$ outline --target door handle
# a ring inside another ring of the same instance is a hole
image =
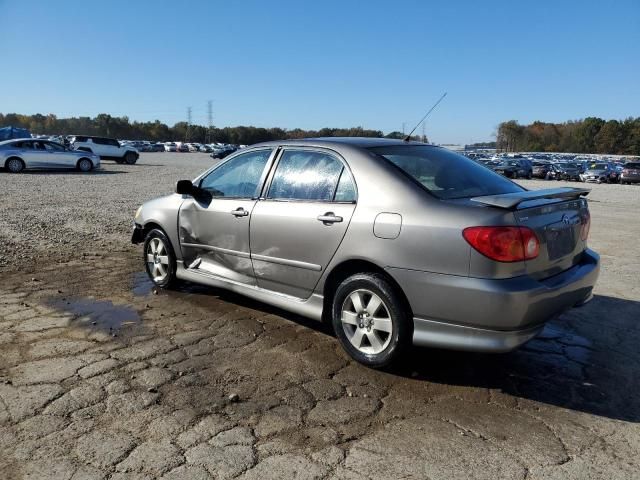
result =
[[[250,213],[241,207],[229,213],[237,217],[242,217],[250,215],[248,214]]]
[[[317,220],[322,222],[326,224],[338,223],[343,221],[343,219],[341,216],[337,216],[332,212],[328,212],[323,215],[317,216]]]

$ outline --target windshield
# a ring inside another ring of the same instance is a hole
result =
[[[368,150],[388,160],[419,183],[432,194],[441,199],[452,199],[511,193],[525,191],[521,187],[489,169],[463,156],[443,148],[421,145],[402,145],[385,147],[372,147]]]
[[[600,170],[607,169],[608,165],[603,163],[598,163],[596,164],[592,164],[590,165],[590,169],[595,169]]]

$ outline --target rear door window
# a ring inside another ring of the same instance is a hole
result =
[[[267,198],[277,200],[293,200],[330,202],[334,201],[338,185],[344,169],[342,162],[332,155],[324,152],[305,150],[287,149],[282,154],[272,179]],[[355,194],[348,191],[353,188],[348,172],[346,172],[345,179],[339,194],[341,198],[353,198]],[[350,200],[335,200],[339,201],[352,201]]]

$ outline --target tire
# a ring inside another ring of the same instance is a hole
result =
[[[143,252],[143,258],[147,274],[152,282],[157,286],[163,288],[172,288],[177,284],[176,271],[176,259],[174,251],[168,238],[162,230],[158,229],[152,229],[145,237]]]
[[[528,179],[532,179],[533,177],[532,173],[528,173],[526,177]]]
[[[77,163],[77,166],[76,166],[78,170],[85,173],[90,172],[93,168],[93,164],[90,159],[85,158],[81,158]]]
[[[135,153],[133,152],[127,152],[124,157],[124,161],[129,165],[132,165],[136,163],[137,161],[137,157]]]
[[[373,368],[382,368],[388,366],[406,351],[411,342],[413,331],[412,317],[401,296],[390,282],[382,275],[374,273],[363,273],[350,276],[338,286],[332,304],[332,322],[335,333],[342,346],[351,357],[360,363]],[[372,302],[378,305],[373,307]]]
[[[12,157],[7,160],[5,164],[5,168],[11,173],[19,173],[24,170],[26,166],[23,160],[17,157]]]

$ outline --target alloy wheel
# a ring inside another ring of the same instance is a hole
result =
[[[23,164],[22,163],[19,159],[13,158],[7,162],[7,168],[10,172],[15,173],[16,173],[20,172],[23,168]]]
[[[370,290],[360,289],[354,291],[346,297],[341,310],[341,321],[346,336],[352,345],[361,352],[367,354],[377,354],[385,350],[391,341],[393,328],[391,317],[388,308],[380,296]]]
[[[164,281],[169,273],[169,258],[166,246],[162,240],[156,237],[151,239],[148,243],[147,248],[146,255],[148,266],[148,271],[149,271],[153,281],[157,283]]]

